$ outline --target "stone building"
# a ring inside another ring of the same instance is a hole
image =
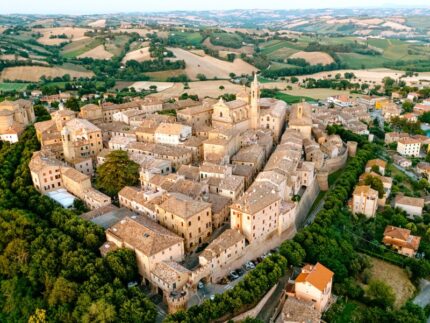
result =
[[[173,232],[184,238],[184,241],[186,250],[190,251],[209,239],[212,232],[212,223],[211,204],[201,201],[196,201],[185,195],[181,194],[171,194],[164,202],[156,206],[156,211],[157,221],[162,225]]]
[[[23,99],[21,99],[14,101],[10,101],[6,100],[0,103],[0,141],[6,141],[12,143],[18,142],[19,137],[27,126],[35,121],[35,116],[33,106],[31,102]]]

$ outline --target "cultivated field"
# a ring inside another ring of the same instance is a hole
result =
[[[208,78],[229,78],[229,73],[235,73],[236,75],[247,74],[251,74],[257,70],[256,68],[240,59],[237,59],[233,62],[223,61],[210,56],[201,57],[190,52],[179,48],[169,48],[174,54],[178,60],[184,60],[186,64],[186,69],[183,71],[192,79],[197,79],[197,74],[204,74]]]
[[[86,77],[92,77],[94,74],[90,71],[80,71],[68,69],[61,67],[52,67],[30,66],[18,66],[16,67],[8,67],[3,70],[0,75],[0,80],[19,80],[33,82],[38,82],[42,76],[54,78],[55,77],[61,77],[68,74],[73,78]]]
[[[319,79],[330,78],[329,75],[332,77],[338,73],[342,75],[346,72],[350,72],[355,74],[356,78],[362,82],[372,83],[376,83],[381,84],[384,77],[390,77],[397,80],[400,76],[404,75],[404,71],[392,70],[393,69],[378,68],[380,69],[356,70],[340,70],[324,72],[308,75],[298,76],[300,81],[307,78],[312,78]],[[424,72],[417,75],[419,76],[408,77],[402,78],[405,82],[409,84],[414,83],[421,81],[425,81],[430,82],[430,72]]]
[[[237,48],[232,48],[214,45],[211,43],[209,37],[205,39],[203,43],[206,47],[216,50],[221,51],[227,51],[237,53],[243,53],[248,55],[252,55],[254,51],[253,47],[251,46],[244,46],[240,48],[236,49]]]
[[[407,274],[405,270],[399,267],[384,261],[374,258],[370,258],[373,266],[371,269],[371,279],[379,280],[384,282],[392,288],[396,297],[395,307],[400,308],[406,301],[412,297],[416,289],[409,279]]]
[[[320,64],[322,65],[326,65],[330,64],[334,62],[334,59],[328,54],[324,52],[317,52],[319,51],[313,52],[308,52],[300,51],[290,56],[290,58],[301,58],[307,61],[309,64],[314,65]]]
[[[184,85],[181,83],[176,83],[171,87],[163,91],[149,95],[152,96],[159,97],[163,99],[168,99],[174,96],[180,96],[182,93],[195,94],[202,98],[209,97],[216,98],[226,93],[232,93],[234,94],[240,92],[243,88],[243,86],[236,84],[230,82],[225,80],[218,80],[214,81],[204,81],[188,82],[190,89],[184,89]],[[224,86],[224,89],[220,90],[220,86]],[[157,85],[156,81],[151,83]]]
[[[143,81],[141,82],[136,82],[129,86],[134,88],[138,91],[147,90],[149,90],[151,85],[152,87],[153,85],[157,86],[157,91],[161,92],[166,90],[169,89],[174,86],[175,83],[169,82],[155,82]]]
[[[93,22],[89,23],[88,22],[88,26],[95,28],[104,28],[106,25],[106,19],[100,19]]]
[[[27,88],[28,84],[29,83],[0,83],[0,91],[23,91]]]
[[[323,100],[330,96],[335,95],[346,95],[350,96],[354,98],[362,96],[359,94],[350,94],[349,91],[336,90],[323,88],[311,89],[302,88],[297,86],[296,85],[292,87],[292,90],[285,90],[286,86],[289,85],[291,86],[291,83],[281,83],[273,82],[271,83],[265,83],[261,84],[261,88],[276,88],[280,89],[282,93],[285,93],[293,96],[308,97],[318,100]]]
[[[100,45],[103,43],[102,39],[96,38],[86,38],[84,39],[80,39],[82,40],[72,42],[63,47],[63,48],[61,52],[62,55],[68,58],[73,58],[78,56],[89,51],[90,50]]]
[[[40,43],[46,45],[57,45],[65,42],[72,41],[78,41],[82,39],[89,38],[84,35],[87,31],[90,31],[90,29],[74,27],[56,27],[52,28],[36,28],[32,30],[35,32],[40,32],[43,36],[37,40]],[[67,39],[57,38],[50,38],[50,36],[56,36],[64,34],[67,36]]]
[[[149,47],[145,47],[132,51],[128,52],[124,57],[122,61],[122,63],[126,63],[127,61],[134,60],[141,62],[146,60],[150,60],[151,58],[149,50]]]
[[[146,34],[151,33],[154,31],[152,30],[147,29],[129,28],[131,29],[123,28],[119,28],[117,29],[113,29],[112,32],[115,33],[136,33],[140,35],[141,36],[146,36]]]
[[[104,46],[105,45],[100,45],[76,57],[79,58],[90,58],[103,60],[112,58],[113,56],[113,54],[107,51],[106,50]]]

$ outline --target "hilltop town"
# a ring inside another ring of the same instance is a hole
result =
[[[289,322],[426,322],[430,316],[430,60],[428,9],[384,9],[376,13],[371,9],[283,10],[251,10],[70,16],[32,15],[0,15],[0,250],[0,321],[9,322]]]
[[[260,263],[280,252],[300,252],[296,250],[285,251],[285,241],[292,239],[305,227],[310,226],[324,207],[325,199],[338,176],[366,145],[373,145],[373,159],[368,158],[353,186],[347,207],[351,215],[372,219],[391,206],[413,223],[426,214],[429,165],[427,155],[428,137],[422,134],[419,120],[427,121],[430,110],[430,102],[419,92],[393,92],[391,96],[364,96],[332,95],[317,103],[299,102],[292,105],[274,97],[261,97],[262,86],[256,73],[248,86],[243,85],[233,98],[175,98],[163,99],[155,93],[144,97],[130,97],[125,103],[114,103],[103,100],[85,104],[84,97],[74,98],[75,94],[66,92],[49,97],[33,92],[30,99],[6,100],[0,103],[0,131],[2,141],[17,145],[33,123],[40,149],[32,153],[28,163],[32,184],[36,190],[65,209],[75,209],[84,222],[91,222],[103,228],[105,240],[98,248],[103,258],[124,248],[133,251],[140,280],[128,283],[146,286],[148,295],[163,295],[157,309],[161,315],[172,314],[200,304],[204,298],[216,301],[216,295],[230,289],[243,279],[245,272],[257,270]],[[330,262],[302,263],[304,259],[294,262],[296,266],[274,313],[279,319],[308,317],[316,322],[337,301],[331,289],[337,274]],[[411,226],[404,227],[395,219],[385,226],[379,243],[402,257],[418,259],[424,255],[420,250],[421,236],[412,234]],[[81,99],[79,111],[67,108],[71,100]],[[408,191],[409,185],[416,185],[424,193]],[[273,287],[261,302],[268,299],[274,292]],[[408,179],[399,182],[400,173]],[[34,102],[44,102],[35,109]],[[374,246],[369,246],[368,252],[373,252]]]

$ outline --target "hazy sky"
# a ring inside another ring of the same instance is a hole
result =
[[[353,7],[396,6],[424,6],[429,7],[429,0],[352,0],[348,1],[342,0],[302,0],[298,1],[284,0],[172,0],[8,0],[0,0],[0,14],[11,13],[40,13],[44,14],[53,13],[83,14],[88,13],[144,12],[151,11],[186,10],[211,10],[234,9],[251,9],[256,8],[269,9],[326,8]]]

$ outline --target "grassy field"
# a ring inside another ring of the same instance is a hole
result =
[[[210,38],[213,45],[217,45],[230,47],[230,44],[234,44],[236,45],[240,44],[243,40],[241,39],[243,38],[238,35],[233,33],[213,33]]]
[[[341,61],[346,64],[349,68],[353,69],[372,68],[382,67],[387,60],[382,56],[373,56],[365,55],[354,53],[337,53]]]
[[[179,43],[184,43],[192,46],[196,46],[200,44],[203,40],[203,38],[201,34],[197,32],[177,32],[169,34],[170,39]]]
[[[296,96],[280,92],[278,92],[275,97],[277,99],[285,101],[288,104],[293,104],[301,102],[304,100],[308,102],[312,102],[316,100],[314,99],[309,97],[303,96]]]
[[[400,308],[406,301],[412,297],[416,289],[414,285],[411,282],[405,270],[399,267],[384,261],[375,258],[371,258],[372,265],[371,272],[371,279],[379,280],[384,282],[392,288],[396,297],[395,306],[396,308]]]
[[[271,58],[286,58],[295,53],[305,48],[307,44],[304,42],[300,42],[296,43],[288,41],[277,40],[273,40],[266,43],[262,46],[262,50],[261,52],[265,55],[269,56]]]
[[[26,89],[28,85],[28,83],[0,83],[0,91],[14,91],[14,90],[18,91],[22,91]]]
[[[149,72],[144,74],[148,76],[149,76],[151,81],[158,81],[158,82],[167,80],[167,78],[172,77],[178,76],[182,74],[186,74],[185,70],[181,69],[177,70],[170,70],[155,72]]]
[[[270,68],[270,70],[276,70],[286,68],[294,68],[298,66],[296,66],[291,64],[275,62],[272,62]]]
[[[111,53],[115,56],[119,56],[124,48],[125,44],[128,42],[129,38],[129,36],[127,35],[120,35],[115,37],[113,41],[106,42],[106,50]]]
[[[69,44],[64,47],[62,51],[62,55],[67,58],[74,58],[85,53],[90,50],[102,44],[103,44],[103,40],[100,38],[89,38],[87,39],[83,39]]]

